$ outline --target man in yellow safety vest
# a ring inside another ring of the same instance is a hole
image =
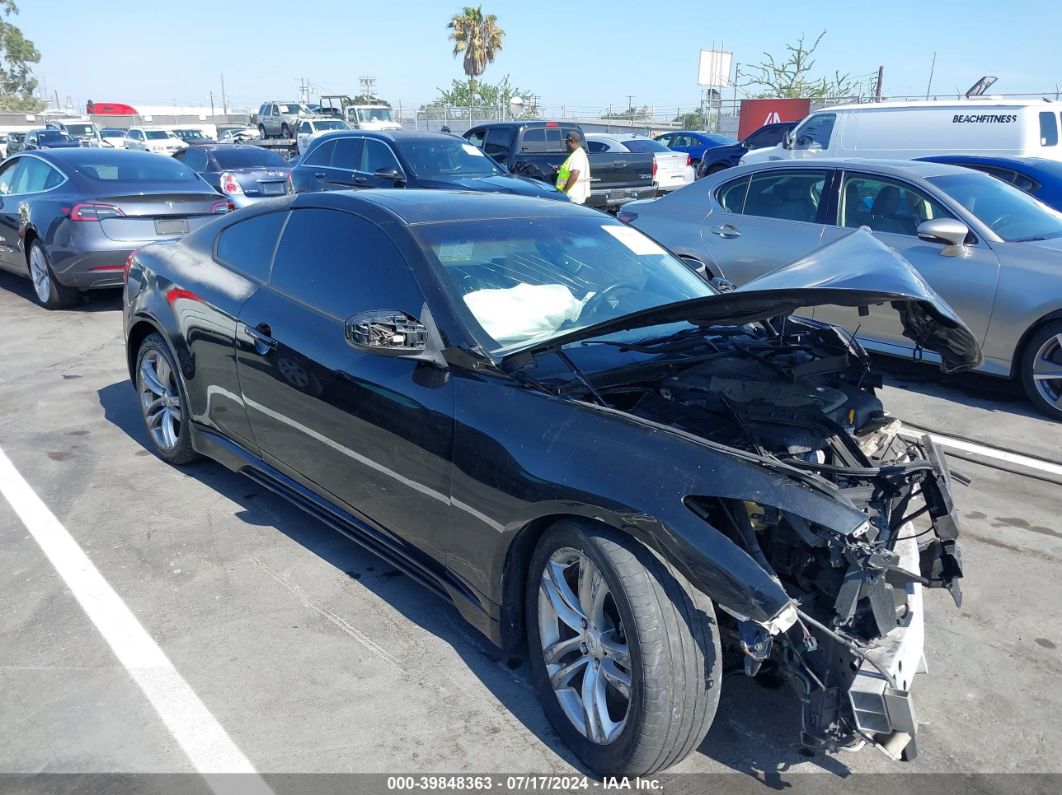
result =
[[[573,203],[584,204],[590,195],[590,185],[591,181],[590,168],[587,153],[582,147],[582,136],[578,130],[570,129],[566,138],[566,146],[569,152],[569,156],[560,167],[557,174],[556,187],[567,194]]]

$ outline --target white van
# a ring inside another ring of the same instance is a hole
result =
[[[966,153],[1037,157],[1062,160],[1060,133],[1062,126],[1062,104],[1039,100],[977,100],[890,102],[835,106],[815,111],[805,118],[779,146],[750,151],[741,160],[742,164],[778,160],[825,157],[892,159],[910,159],[937,154]]]

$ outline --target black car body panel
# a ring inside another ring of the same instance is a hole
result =
[[[295,192],[354,189],[391,188],[458,190],[531,196],[566,202],[568,196],[554,187],[529,178],[508,173],[504,168],[493,165],[480,176],[466,176],[459,173],[447,174],[437,170],[430,172],[411,160],[407,148],[435,143],[453,146],[460,145],[460,140],[454,136],[438,133],[404,131],[382,132],[355,130],[342,130],[316,137],[292,170],[292,187]],[[391,160],[399,168],[393,173],[383,174],[361,168],[363,149],[368,146],[385,147]],[[320,155],[330,147],[335,153],[325,163]]]
[[[211,141],[190,146],[176,153],[172,156],[189,167],[220,194],[232,201],[238,207],[244,207],[261,200],[283,195],[287,192],[288,177],[291,172],[290,164],[276,153],[257,146],[237,143],[219,143]],[[231,175],[238,188],[234,189],[229,178],[222,182],[223,175]]]
[[[509,354],[489,351],[426,236],[457,224],[493,235],[507,220],[545,233],[567,222],[630,243],[630,230],[590,209],[517,197],[445,191],[311,192],[255,205],[184,238],[139,249],[128,272],[123,315],[130,375],[136,381],[136,353],[147,335],[161,332],[182,375],[194,448],[272,489],[448,596],[470,622],[501,647],[520,641],[527,558],[539,535],[557,519],[574,517],[606,525],[644,544],[715,601],[725,614],[724,629],[757,649],[743,652],[750,676],[770,654],[803,695],[808,740],[832,749],[854,741],[852,709],[842,703],[851,688],[891,683],[902,706],[914,668],[909,647],[902,676],[894,666],[907,624],[919,622],[922,586],[948,588],[958,602],[961,567],[947,468],[930,443],[905,442],[873,391],[880,384],[862,347],[836,328],[788,314],[797,307],[828,300],[889,301],[918,316],[928,339],[943,339],[960,358],[980,355],[951,313],[903,261],[872,246],[860,264],[883,287],[869,290],[859,277],[831,279],[828,257],[767,276],[758,290],[718,296],[660,249],[671,275],[685,274],[701,298],[619,317]],[[417,352],[373,352],[355,344],[352,324],[386,306],[386,316],[416,318],[426,341]],[[921,514],[929,514],[926,543],[916,551],[905,530]],[[857,235],[832,252],[850,255],[866,241]],[[879,715],[881,742],[900,728]],[[350,275],[350,251],[372,266]],[[908,509],[916,492],[926,503],[925,511]],[[829,683],[829,704],[815,688],[815,681]],[[634,253],[652,243],[638,236]]]
[[[781,143],[785,133],[795,128],[800,121],[792,122],[777,122],[764,125],[737,144],[708,148],[697,166],[697,177],[699,178],[722,169],[737,166],[744,155],[754,149],[774,146]]]

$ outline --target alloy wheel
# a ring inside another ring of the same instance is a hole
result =
[[[162,450],[166,452],[172,451],[177,445],[183,419],[183,414],[176,374],[165,357],[157,350],[151,349],[142,357],[139,372],[139,389],[142,409],[146,425],[154,443]]]
[[[49,301],[52,291],[51,275],[42,250],[39,245],[32,248],[30,254],[30,267],[32,282],[37,296],[41,303],[45,303]]]
[[[1056,408],[1062,411],[1062,332],[1046,339],[1037,351],[1033,360],[1032,375],[1036,390],[1045,401]]]
[[[538,622],[543,656],[551,686],[566,716],[582,735],[596,744],[605,745],[616,739],[623,729],[631,708],[632,673],[630,650],[615,600],[599,567],[585,553],[566,547],[557,550],[551,555],[542,573],[539,594]]]

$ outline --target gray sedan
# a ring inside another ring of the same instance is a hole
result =
[[[706,274],[741,284],[802,257],[859,227],[865,226],[914,265],[930,285],[945,298],[974,333],[984,350],[983,372],[996,376],[1020,378],[1032,402],[1047,415],[1062,421],[1062,216],[1019,190],[988,175],[953,166],[923,162],[818,160],[806,162],[767,163],[733,168],[704,179],[660,199],[629,203],[618,217],[647,233]],[[886,307],[855,308],[816,308],[814,317],[851,329],[870,350],[940,363],[940,358],[904,334],[895,312]]]

